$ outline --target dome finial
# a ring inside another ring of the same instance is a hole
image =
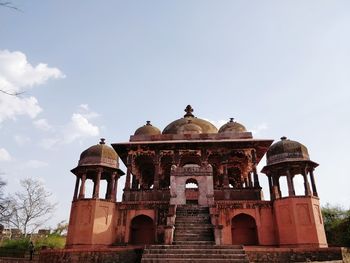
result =
[[[105,138],[100,138],[100,143],[98,143],[102,145],[105,144]]]
[[[147,120],[146,123],[146,125],[151,126],[151,121]]]
[[[280,139],[283,141],[287,139],[287,137],[286,136],[282,136]]]
[[[234,122],[234,118],[230,118],[229,122]]]
[[[183,116],[186,117],[193,117],[195,116],[191,113],[193,112],[193,107],[192,109],[191,105],[187,105],[187,106],[184,111],[187,113]]]

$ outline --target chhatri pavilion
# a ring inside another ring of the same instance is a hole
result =
[[[232,245],[321,248],[327,245],[316,185],[314,171],[318,164],[311,160],[307,149],[303,144],[283,137],[275,143],[269,139],[255,139],[245,126],[231,119],[218,129],[211,123],[194,115],[192,107],[188,105],[185,110],[185,115],[167,125],[162,131],[149,122],[137,129],[127,142],[112,143],[110,148],[102,138],[99,144],[90,147],[81,153],[78,166],[71,171],[77,177],[71,210],[66,248],[126,246],[155,244],[162,245],[189,245],[217,246]],[[264,200],[263,191],[259,180],[264,175],[268,179],[270,200]],[[304,192],[297,195],[294,186],[295,175],[301,175],[304,182]],[[126,176],[121,202],[116,201],[118,181],[121,176]],[[256,167],[266,154],[266,164],[259,175]],[[289,191],[282,196],[280,184],[285,179]],[[87,194],[86,185],[90,180],[93,184],[92,195]],[[121,161],[125,166],[127,171],[122,171],[119,167]]]

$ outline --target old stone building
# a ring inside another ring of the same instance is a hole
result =
[[[192,107],[187,105],[184,117],[172,122],[161,131],[149,122],[137,129],[128,142],[112,143],[112,147],[106,145],[104,140],[82,152],[78,166],[71,171],[77,177],[71,210],[67,240],[67,248],[123,246],[154,244],[205,246],[216,245],[243,245],[289,247],[327,247],[324,229],[315,182],[314,169],[319,165],[310,160],[307,148],[300,143],[283,137],[277,142],[267,139],[255,139],[243,125],[231,119],[219,129],[209,122],[194,116]],[[271,200],[264,200],[259,180],[263,176],[267,176]],[[304,181],[304,193],[296,196],[293,178],[300,174]],[[116,203],[116,195],[118,180],[122,176],[126,176],[122,200]],[[256,167],[266,153],[267,161],[259,176]],[[93,192],[89,197],[84,191],[87,181],[93,181]],[[288,186],[288,193],[282,196],[280,183],[284,179]],[[119,160],[127,167],[125,173],[119,169]],[[101,188],[103,180],[105,187]]]

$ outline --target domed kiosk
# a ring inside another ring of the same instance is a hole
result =
[[[267,164],[261,171],[266,174],[268,178],[271,199],[276,201],[274,203],[275,219],[278,227],[278,232],[280,245],[293,245],[297,246],[316,245],[326,248],[327,244],[325,235],[318,196],[313,171],[319,165],[310,160],[308,149],[302,144],[296,141],[290,140],[285,137],[281,137],[281,140],[273,144],[266,153]],[[298,174],[302,175],[304,183],[304,194],[296,196],[295,188],[293,179]],[[282,197],[280,182],[284,177],[286,179],[288,188],[288,195]],[[311,187],[310,189],[309,178],[311,182]]]
[[[282,137],[280,141],[274,143],[271,139],[255,139],[244,125],[231,119],[219,129],[208,121],[194,116],[192,107],[188,105],[182,118],[170,122],[162,131],[147,121],[145,125],[136,129],[127,142],[112,143],[112,147],[106,145],[104,140],[82,152],[77,167],[72,170],[76,177],[76,182],[71,211],[66,248],[92,247],[132,249],[136,246],[148,245],[145,250],[143,262],[163,262],[167,258],[176,257],[179,262],[183,259],[182,255],[189,249],[205,254],[200,257],[215,261],[222,253],[216,252],[222,248],[214,245],[243,245],[269,247],[304,247],[317,249],[327,246],[313,171],[319,165],[311,160],[307,148],[301,143]],[[257,166],[266,154],[266,166],[261,170],[267,176],[269,184],[270,200],[264,200]],[[122,199],[116,202],[117,179],[125,174],[119,169],[119,158],[126,168]],[[293,180],[298,173],[304,178],[304,193],[296,196]],[[90,179],[93,183],[92,197],[85,194],[85,182]],[[281,195],[280,180],[287,180],[288,195]],[[106,194],[100,195],[100,180],[105,180],[107,184]],[[198,249],[200,245],[205,245],[205,251]],[[191,182],[196,187],[188,187]],[[168,245],[166,252],[163,245]]]

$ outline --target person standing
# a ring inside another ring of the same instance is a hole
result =
[[[30,261],[34,260],[33,259],[34,251],[34,245],[32,241],[30,241],[29,247]]]

